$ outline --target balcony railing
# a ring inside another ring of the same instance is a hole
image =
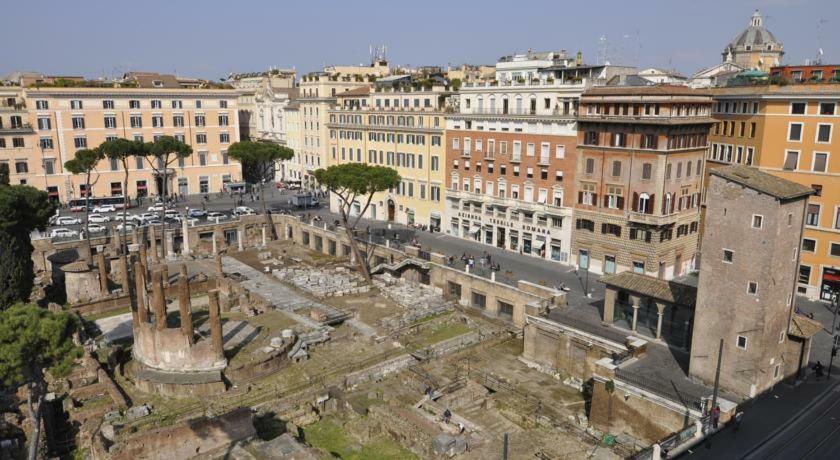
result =
[[[482,115],[500,115],[523,116],[560,116],[577,117],[577,110],[565,110],[561,108],[555,108],[550,110],[527,108],[515,108],[481,107],[475,107],[473,108],[462,108],[461,114]]]
[[[30,123],[23,123],[21,124],[16,124],[9,126],[0,126],[0,132],[7,133],[11,133],[30,132],[34,133],[34,129]]]
[[[628,212],[628,219],[633,222],[649,225],[659,226],[672,223],[676,220],[678,216],[677,214],[663,215],[650,214],[632,211]]]
[[[546,78],[544,79],[535,79],[528,81],[504,79],[499,81],[475,82],[464,82],[461,86],[462,89],[493,87],[582,87],[587,86],[587,79],[570,79]]]
[[[0,110],[5,111],[21,111],[26,109],[26,105],[25,102],[18,102],[10,104],[6,101],[0,101]]]

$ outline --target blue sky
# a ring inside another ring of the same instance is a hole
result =
[[[3,6],[1,75],[18,69],[57,74],[79,74],[91,77],[116,75],[128,70],[148,70],[217,79],[233,72],[261,70],[270,66],[295,67],[301,72],[316,70],[327,64],[356,64],[368,61],[369,45],[387,44],[389,60],[394,64],[437,65],[464,63],[494,63],[499,56],[529,50],[583,50],[585,61],[595,63],[600,50],[599,39],[605,35],[611,62],[673,68],[688,74],[719,61],[722,48],[745,26],[756,7],[766,15],[765,24],[785,45],[787,63],[800,63],[815,56],[818,48],[818,23],[822,19],[822,43],[826,63],[840,63],[840,0],[697,0],[499,1],[461,1],[283,0],[109,0],[42,0],[9,2]]]

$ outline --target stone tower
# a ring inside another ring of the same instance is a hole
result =
[[[799,335],[792,308],[799,262],[799,250],[807,198],[814,191],[805,186],[761,172],[751,167],[733,165],[712,170],[709,178],[697,300],[693,331],[689,375],[709,385],[714,383],[720,338],[724,339],[720,382],[722,390],[740,396],[754,396],[768,389],[784,377],[794,374],[801,365],[802,356],[806,365],[810,339]]]

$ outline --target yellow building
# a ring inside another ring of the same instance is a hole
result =
[[[783,45],[764,25],[764,18],[757,9],[750,19],[748,27],[738,34],[726,47],[722,53],[723,62],[732,63],[747,69],[755,69],[769,72],[771,67],[780,65],[783,54]]]
[[[840,127],[840,86],[827,84],[780,85],[722,88],[713,90],[715,99],[713,117],[719,121],[712,129],[707,165],[711,168],[721,164],[737,163],[755,166],[764,171],[813,188],[817,192],[809,199],[801,250],[801,262],[798,281],[798,292],[812,299],[829,300],[835,281],[840,289],[840,158],[840,136],[835,135]]]
[[[237,94],[234,90],[218,89],[82,87],[65,88],[30,87],[20,90],[25,109],[27,135],[21,148],[16,147],[10,156],[0,140],[0,161],[9,161],[13,183],[26,183],[49,193],[52,198],[63,202],[84,196],[84,178],[66,172],[63,165],[80,149],[96,147],[110,138],[125,138],[150,142],[160,136],[169,135],[180,139],[193,147],[193,155],[177,162],[166,171],[168,192],[182,195],[217,192],[227,183],[241,181],[241,169],[238,162],[229,161],[226,151],[228,146],[239,138],[237,111]],[[156,174],[144,159],[131,159],[128,190],[123,190],[123,166],[106,158],[97,167],[98,179],[92,190],[92,197],[118,196],[127,193],[131,197],[161,194],[164,174]],[[5,138],[6,134],[0,130],[0,139]]]
[[[395,189],[376,194],[364,217],[372,219],[407,224],[427,225],[436,229],[440,228],[444,194],[445,125],[444,111],[450,92],[442,86],[423,88],[410,85],[399,87],[377,87],[372,91],[363,87],[337,96],[337,107],[329,112],[329,150],[328,165],[357,162],[396,168],[403,180]],[[357,216],[365,203],[357,203],[351,211]],[[337,209],[337,198],[331,197],[331,209]]]

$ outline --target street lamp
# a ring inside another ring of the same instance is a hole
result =
[[[838,340],[836,322],[838,313],[838,309],[840,309],[840,297],[838,294],[838,285],[840,281],[832,281],[832,291],[830,300],[834,315],[833,314],[832,330],[831,328],[832,338],[832,345],[828,371],[828,376],[830,380],[834,356],[837,354],[838,348]]]

